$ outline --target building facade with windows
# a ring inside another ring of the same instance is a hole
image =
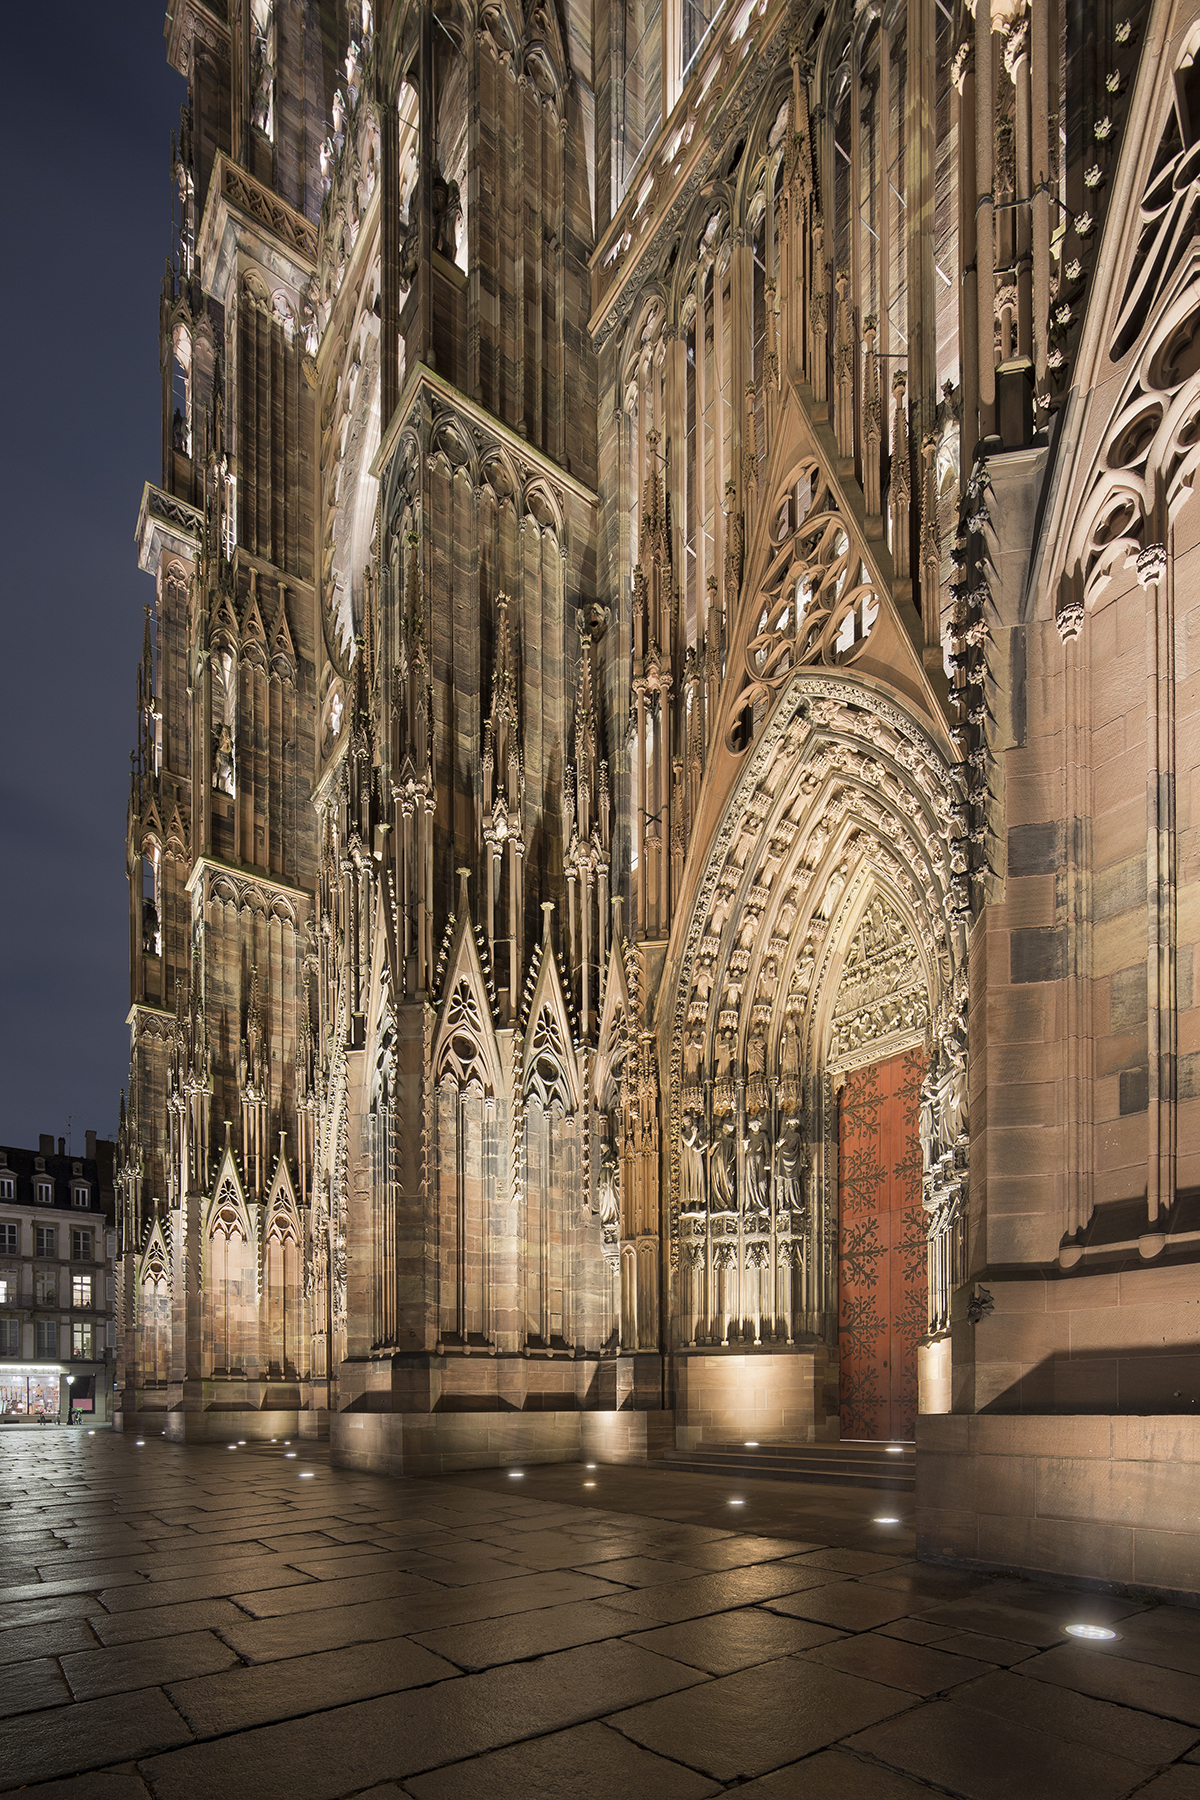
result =
[[[66,1422],[73,1410],[95,1423],[112,1422],[112,1373],[115,1357],[115,1219],[113,1171],[115,1145],[88,1132],[84,1157],[69,1155],[65,1139],[42,1135],[38,1151],[0,1146],[0,1422],[10,1424],[44,1418]]]
[[[520,1455],[642,1455],[719,1440],[916,1439],[924,1551],[1146,1581],[1200,1549],[1162,1499],[1158,1459],[1200,1459],[1190,1397],[1200,1381],[1200,1019],[1191,971],[1200,907],[1191,802],[1199,760],[1193,483],[1200,439],[1200,11],[1195,0],[1069,8],[1059,0],[432,0],[172,0],[166,52],[189,86],[173,163],[175,249],[161,297],[163,474],[142,496],[138,558],[151,577],[130,817],[131,1078],[118,1155],[121,1410],[181,1436],[328,1430],[338,1459],[410,1471]],[[1081,1551],[1062,1519],[1105,1517],[1103,1492],[1139,1496]]]

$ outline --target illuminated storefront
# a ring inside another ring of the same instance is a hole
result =
[[[0,1366],[0,1420],[44,1417],[57,1421],[60,1417],[60,1384],[64,1371],[56,1364],[4,1365]]]

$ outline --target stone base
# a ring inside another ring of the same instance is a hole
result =
[[[791,1351],[747,1350],[742,1352],[693,1350],[677,1352],[673,1362],[678,1447],[689,1449],[703,1443],[737,1442],[752,1439],[760,1443],[834,1442],[839,1438],[839,1423],[836,1357],[823,1342],[794,1347]]]
[[[920,1560],[1059,1578],[1069,1582],[1200,1603],[1200,1419],[1188,1416],[1072,1415],[947,1415],[917,1418],[916,1548]]]
[[[674,1415],[665,1412],[557,1410],[406,1413],[343,1411],[330,1416],[331,1462],[336,1466],[400,1476],[431,1476],[472,1469],[593,1460],[608,1463],[644,1463],[663,1453],[673,1439]]]
[[[163,1433],[169,1441],[181,1443],[228,1443],[240,1440],[258,1441],[299,1437],[301,1433],[299,1421],[304,1416],[295,1411],[251,1411],[231,1410],[179,1411],[145,1412],[134,1415],[138,1430],[154,1434]]]

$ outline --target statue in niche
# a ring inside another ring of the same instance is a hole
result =
[[[619,1165],[617,1155],[611,1143],[605,1143],[601,1148],[597,1187],[600,1221],[604,1238],[615,1240],[619,1233],[620,1206],[619,1201]]]
[[[213,782],[214,789],[232,798],[235,793],[235,784],[232,737],[229,725],[224,722],[220,729],[214,755]]]
[[[792,1113],[785,1116],[776,1147],[776,1174],[777,1196],[780,1211],[800,1212],[804,1209],[806,1185],[809,1161],[800,1115]]]
[[[456,181],[446,179],[436,166],[433,171],[431,185],[431,238],[433,250],[452,262],[455,258],[457,249],[458,225],[462,212],[459,188]]]
[[[725,1119],[711,1152],[711,1210],[715,1213],[737,1213],[737,1144],[735,1122],[731,1119]]]
[[[142,909],[142,930],[143,952],[147,954],[157,954],[159,947],[159,920],[158,913],[154,900],[147,895],[143,900]]]
[[[770,1201],[771,1173],[771,1142],[764,1122],[760,1117],[750,1120],[747,1136],[742,1142],[745,1155],[744,1170],[743,1213],[748,1222],[769,1222],[771,1208]]]
[[[687,1113],[684,1118],[681,1134],[681,1211],[686,1216],[703,1215],[707,1209],[707,1197],[705,1177],[705,1157],[710,1146],[704,1132],[704,1121],[698,1113]]]
[[[702,1028],[696,1027],[687,1033],[684,1043],[684,1062],[685,1078],[689,1086],[698,1083],[703,1060],[704,1036]]]
[[[927,1175],[936,1170],[940,1162],[966,1140],[968,1133],[967,1061],[965,1022],[956,1011],[949,1018],[921,1088],[920,1101],[920,1130],[923,1168]]]

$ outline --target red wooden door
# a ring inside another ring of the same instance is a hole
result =
[[[925,1222],[921,1204],[920,1087],[926,1067],[922,1051],[913,1050],[850,1073],[839,1097],[839,1328],[841,1436],[890,1441],[913,1439],[917,1406],[917,1344],[926,1327],[927,1281]]]

